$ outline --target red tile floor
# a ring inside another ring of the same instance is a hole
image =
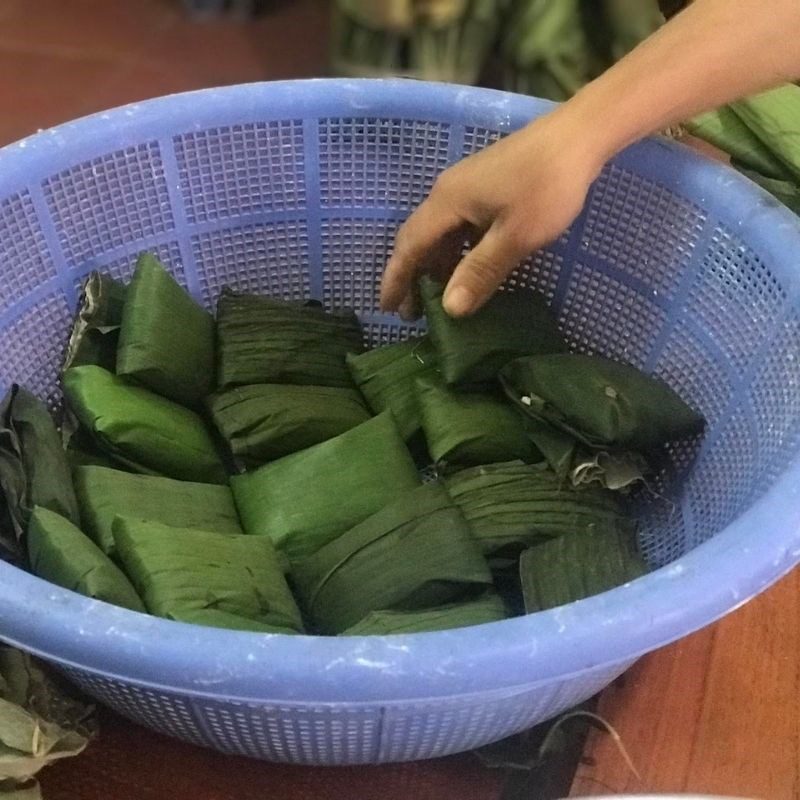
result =
[[[57,123],[110,107],[155,96],[204,87],[268,79],[325,75],[329,6],[324,0],[268,0],[266,12],[251,22],[224,18],[199,22],[188,19],[180,0],[0,0],[0,146]],[[470,755],[423,764],[360,768],[314,769],[274,765],[223,756],[152,734],[109,714],[103,714],[102,734],[82,756],[46,770],[41,777],[45,800],[243,800],[273,796],[288,800],[346,797],[356,800],[495,800],[501,794],[501,777],[480,767]]]

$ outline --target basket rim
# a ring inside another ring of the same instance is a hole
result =
[[[561,608],[471,628],[424,634],[342,638],[259,634],[198,627],[152,617],[84,598],[0,561],[0,639],[83,672],[172,693],[232,699],[308,704],[376,704],[510,692],[608,669],[690,633],[738,607],[789,571],[800,559],[800,453],[772,486],[725,529],[676,561],[629,584]],[[230,115],[231,121],[265,120],[264,107],[276,119],[315,119],[326,114],[360,116],[393,114],[435,120],[449,113],[465,124],[511,130],[550,108],[552,104],[499,91],[399,80],[317,80],[251,84],[172,95],[96,114],[29,137],[0,150],[0,195],[7,196],[88,157],[137,142],[167,137],[158,130],[205,130],[209,121]],[[659,169],[658,178],[684,193],[704,198],[703,208],[720,220],[747,226],[748,243],[773,258],[793,303],[800,303],[800,275],[789,254],[800,252],[800,220],[735,171],[689,152],[684,146],[657,138],[635,145],[615,160],[643,174]]]

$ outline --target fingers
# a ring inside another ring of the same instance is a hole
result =
[[[445,290],[443,301],[445,309],[450,315],[455,317],[467,315],[479,309],[502,283],[505,279],[532,250],[502,223],[495,222],[479,242],[461,261],[456,268]]]
[[[382,281],[380,302],[383,311],[396,311],[409,295],[418,274],[433,257],[432,254],[442,240],[462,225],[462,220],[454,213],[430,199],[422,204],[409,218],[399,231],[396,238],[394,252],[387,265]]]

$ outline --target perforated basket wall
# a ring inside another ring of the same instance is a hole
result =
[[[657,572],[633,585],[568,609],[474,630],[366,644],[359,640],[253,645],[254,635],[191,634],[177,623],[135,621],[135,615],[42,589],[43,583],[0,564],[0,635],[64,664],[72,678],[91,693],[144,724],[226,751],[303,763],[347,763],[421,758],[470,748],[533,724],[593,694],[642,652],[706,623],[773,580],[798,559],[799,500],[785,496],[780,510],[765,499],[796,466],[800,429],[800,294],[795,263],[799,233],[792,217],[732,173],[655,140],[632,148],[604,169],[572,229],[516,270],[505,288],[534,287],[548,296],[574,349],[618,358],[664,378],[708,418],[709,430],[702,442],[670,448],[663,471],[642,504],[641,548]],[[398,341],[415,329],[378,309],[378,281],[399,224],[427,194],[440,171],[546,110],[545,103],[498,93],[403,83],[317,82],[240,87],[169,98],[100,115],[13,145],[0,158],[0,383],[20,382],[54,405],[59,401],[56,376],[80,282],[98,267],[124,279],[141,249],[154,250],[191,292],[210,307],[224,285],[296,299],[311,297],[357,309],[370,344]],[[749,512],[782,521],[768,531],[747,531]],[[19,611],[27,603],[49,604],[38,621]],[[287,665],[291,647],[303,648],[305,661]],[[718,582],[702,594],[702,569]]]

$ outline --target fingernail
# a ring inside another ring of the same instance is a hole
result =
[[[473,308],[475,304],[475,297],[472,292],[462,286],[458,286],[451,289],[446,292],[443,300],[444,307],[448,314],[455,316],[459,316],[469,313]]]

